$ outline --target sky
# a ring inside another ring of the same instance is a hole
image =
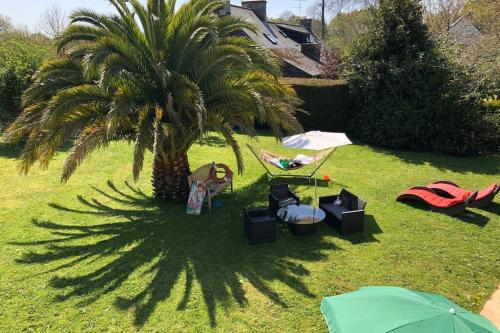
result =
[[[54,4],[58,5],[67,13],[71,13],[74,9],[81,8],[88,8],[104,12],[108,12],[112,9],[106,0],[0,0],[0,14],[10,17],[16,26],[26,27],[30,30],[36,30],[39,23],[40,17],[46,8],[50,7]],[[299,13],[299,3],[301,3],[301,14],[306,15],[310,6],[316,1],[313,0],[268,0],[268,17],[278,17],[286,10],[291,11],[298,15]],[[240,5],[241,0],[231,0],[231,4]],[[179,4],[186,2],[188,0],[178,0]]]

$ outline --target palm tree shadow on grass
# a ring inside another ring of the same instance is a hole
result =
[[[128,184],[121,190],[109,181],[107,190],[94,189],[100,198],[89,199],[79,196],[80,209],[51,204],[54,209],[75,214],[99,216],[106,220],[118,221],[99,224],[88,224],[70,225],[46,221],[32,221],[36,227],[48,230],[56,237],[48,240],[20,243],[16,245],[44,247],[43,252],[27,252],[18,262],[24,264],[45,264],[57,262],[58,266],[45,273],[59,273],[49,282],[57,291],[56,302],[78,297],[86,305],[109,293],[120,293],[119,287],[135,273],[144,278],[144,289],[132,296],[116,295],[115,307],[124,310],[135,309],[135,325],[141,326],[146,323],[160,302],[168,301],[177,280],[184,274],[185,278],[184,294],[177,307],[178,312],[186,309],[193,300],[190,296],[195,282],[199,284],[212,328],[216,326],[216,305],[228,306],[234,300],[241,308],[249,304],[242,281],[245,280],[274,303],[286,308],[288,303],[269,284],[276,282],[284,283],[295,293],[299,293],[305,297],[314,297],[303,280],[310,274],[300,262],[310,262],[322,260],[327,256],[322,252],[339,249],[334,245],[323,240],[324,232],[309,238],[296,238],[280,230],[278,243],[250,247],[242,235],[242,206],[255,201],[256,197],[264,197],[267,192],[267,181],[263,176],[259,181],[234,193],[223,195],[223,200],[227,202],[227,206],[213,213],[195,217],[183,214],[184,207],[154,200]],[[101,261],[102,265],[90,271],[86,264]],[[64,270],[70,268],[72,276],[64,276]],[[82,272],[73,277],[75,271]]]

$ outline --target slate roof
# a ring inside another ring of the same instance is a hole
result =
[[[449,31],[450,35],[459,43],[464,44],[469,44],[475,42],[483,36],[483,34],[479,28],[475,25],[472,19],[468,16],[462,16],[455,22],[450,26]]]
[[[306,33],[312,36],[311,43],[318,43],[318,38],[302,26],[267,22],[261,21],[252,10],[231,4],[230,10],[232,15],[239,17],[254,24],[258,30],[256,34],[244,28],[244,33],[253,40],[260,44],[265,48],[270,50],[283,59],[283,61],[295,67],[309,75],[314,77],[319,76],[322,72],[320,63],[307,56],[301,52],[301,44],[296,42],[290,38],[286,36],[286,32],[282,29],[287,28],[302,33]],[[265,36],[265,34],[271,35],[274,42]],[[282,31],[285,35],[279,32]]]
[[[292,30],[303,33],[310,33],[304,26],[298,25],[289,24],[283,23],[276,23],[276,27],[277,26],[281,28],[285,28],[291,30]]]

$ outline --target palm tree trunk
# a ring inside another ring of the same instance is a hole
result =
[[[190,174],[189,163],[187,153],[181,153],[173,157],[163,158],[161,156],[157,156],[154,161],[152,178],[153,192],[155,197],[170,200],[179,200],[187,198],[189,194],[188,175]]]

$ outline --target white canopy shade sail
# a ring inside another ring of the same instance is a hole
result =
[[[345,133],[322,132],[320,131],[311,131],[306,133],[292,136],[286,137],[282,139],[282,145],[287,148],[304,149],[311,150],[315,150],[319,151],[331,148],[335,148],[340,146],[353,144],[346,135]]]

